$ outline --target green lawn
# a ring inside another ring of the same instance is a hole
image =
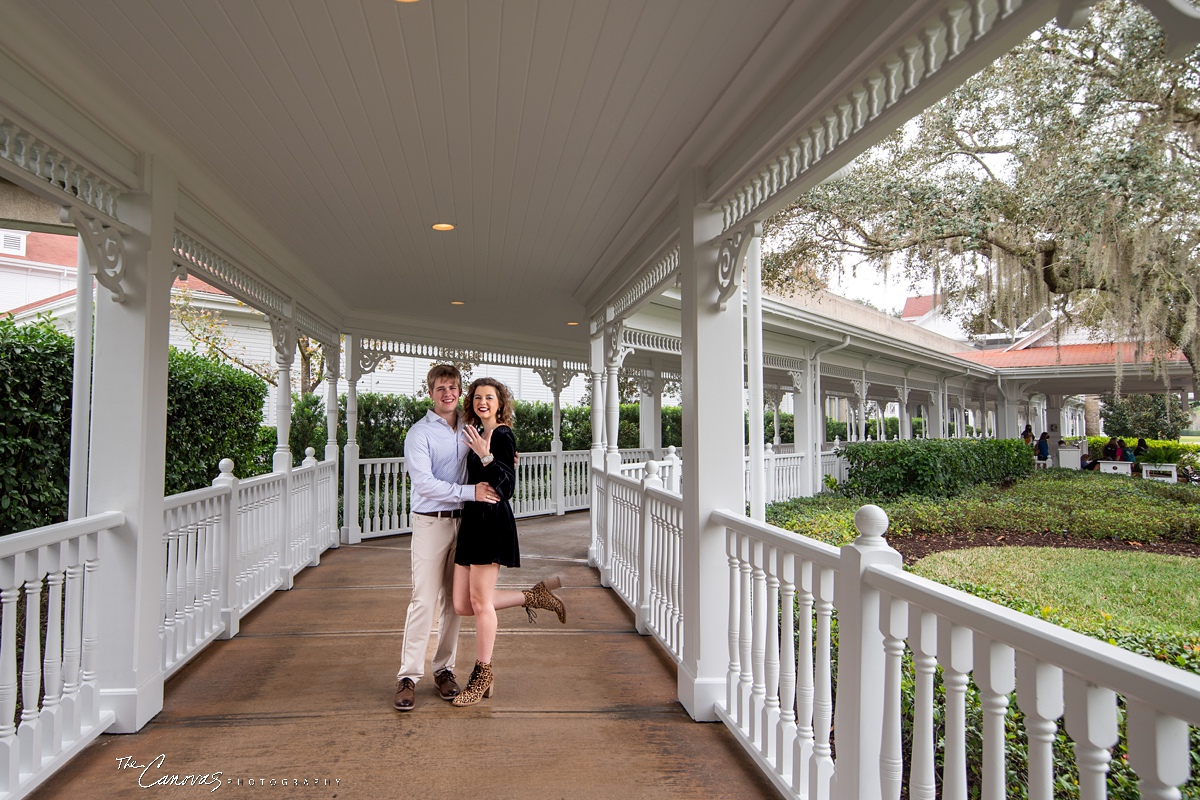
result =
[[[1113,552],[1068,548],[1003,547],[947,551],[927,556],[913,567],[915,573],[943,583],[963,582],[993,588],[1013,597],[1029,601],[1068,626],[1082,631],[1117,626],[1125,629],[1194,636],[1200,634],[1200,572],[1193,558],[1123,551]]]

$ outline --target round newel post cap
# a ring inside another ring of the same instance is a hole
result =
[[[887,546],[884,537],[889,525],[889,520],[885,511],[876,505],[868,504],[859,508],[854,515],[854,524],[859,534],[856,544],[871,546]]]
[[[232,476],[235,464],[233,460],[229,458],[225,458],[220,460],[218,465],[220,474],[222,476]]]
[[[307,458],[311,458],[315,457],[315,449],[312,447],[307,447],[305,450],[305,455]]]
[[[659,467],[658,463],[652,460],[648,460],[645,464],[645,477],[649,479],[655,479],[659,478]]]

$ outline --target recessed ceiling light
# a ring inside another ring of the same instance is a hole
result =
[[[404,3],[413,3],[419,1],[417,0],[397,0],[397,2]]]
[[[450,231],[454,230],[455,226],[449,223],[437,223],[432,225],[432,229],[436,231],[443,232]]]
[[[457,300],[452,300],[454,301],[450,301],[452,305],[465,305],[465,301]]]
[[[570,321],[566,323],[569,326],[578,326],[580,323],[576,321]]]

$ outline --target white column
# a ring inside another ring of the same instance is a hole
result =
[[[718,302],[720,282],[717,246],[711,242],[721,233],[721,215],[702,198],[703,175],[698,170],[682,180],[679,201],[682,358],[683,430],[684,460],[682,493],[684,525],[680,566],[684,625],[684,647],[678,671],[678,695],[687,712],[698,721],[716,721],[716,706],[724,701],[729,649],[726,626],[729,610],[729,583],[725,528],[709,520],[713,509],[739,511],[745,507],[741,480],[729,480],[728,466],[742,463],[743,356],[740,288],[733,288],[727,297],[729,310],[722,310]]]
[[[663,390],[662,367],[658,359],[652,359],[650,382],[650,402],[651,406],[649,447],[653,450],[655,460],[662,460],[663,456],[662,437],[662,396]]]
[[[292,465],[292,455],[289,442],[291,409],[290,382],[290,371],[295,355],[295,346],[296,338],[294,322],[288,318],[273,315],[269,317],[275,347],[274,356],[277,376],[276,403],[277,446],[273,456],[273,472],[290,472]]]
[[[360,377],[359,336],[354,334],[347,334],[346,341],[347,365],[346,371],[347,385],[347,442],[344,448],[343,503],[343,515],[342,542],[352,544],[361,543],[361,524],[359,518],[359,446],[357,442],[357,423],[358,419],[357,398],[357,383]]]
[[[552,496],[556,515],[565,514],[564,482],[561,431],[561,391],[571,378],[559,365],[550,368],[539,368],[535,370],[545,385],[552,393],[552,411],[551,472]]]
[[[77,240],[77,262],[72,406],[68,506],[68,519],[76,519],[87,515],[87,491],[89,435],[91,408],[92,338],[93,281],[83,238]]]
[[[926,420],[925,429],[926,438],[944,438],[943,411],[944,396],[939,383],[939,389],[930,393],[930,401],[928,409],[929,415]]]
[[[761,521],[765,521],[764,418],[763,345],[762,340],[761,223],[753,223],[752,229],[746,233],[752,237],[747,251],[745,273],[747,298],[746,327],[745,337],[747,351],[746,362],[749,416],[748,425],[749,447],[749,502],[751,518]],[[739,269],[741,265],[734,263],[734,270]]]
[[[805,387],[808,380],[805,371],[794,371],[789,373],[793,384],[792,392],[794,416],[793,439],[793,453],[804,454],[809,461],[815,460],[819,470],[819,443],[814,442],[812,418],[816,415],[814,405],[810,400],[811,388],[805,393]],[[799,488],[803,496],[811,496],[816,490],[813,483],[814,471],[811,466],[807,469],[802,468],[802,482]]]
[[[99,543],[100,564],[95,596],[100,600],[98,665],[101,708],[115,713],[113,732],[136,732],[163,708],[163,682],[160,632],[164,553],[162,540],[170,290],[172,282],[172,245],[178,189],[176,177],[166,165],[147,157],[143,164],[143,192],[122,197],[122,216],[134,229],[125,242],[124,302],[114,302],[109,291],[101,290],[96,306],[90,471],[87,508],[92,512],[117,511],[125,513],[125,525],[101,535]]]
[[[613,321],[606,327],[605,340],[605,364],[607,376],[607,387],[605,407],[606,417],[607,451],[610,456],[618,453],[619,443],[620,398],[618,373],[625,358],[631,351],[621,345],[623,325],[622,321]],[[613,458],[608,458],[611,466]]]
[[[337,429],[339,416],[337,386],[340,368],[340,347],[325,345],[326,391],[327,443],[325,449],[324,460],[337,462],[338,458]]]
[[[603,425],[605,417],[604,400],[604,390],[602,376],[604,352],[604,341],[601,328],[594,331],[590,349],[591,401],[591,428],[592,438],[590,462],[591,469],[603,471],[605,467],[605,451],[603,439]],[[600,543],[606,534],[599,527],[602,500],[595,488],[595,477],[589,477],[589,512],[590,540],[588,554],[588,564],[593,567],[600,567]]]
[[[897,389],[898,397],[898,437],[905,440],[912,439],[912,430],[911,421],[908,410],[908,401],[909,393],[907,386]]]

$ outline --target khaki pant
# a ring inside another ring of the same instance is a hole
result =
[[[453,671],[461,619],[454,611],[452,596],[455,546],[460,519],[428,517],[414,513],[411,547],[413,588],[405,624],[401,665],[397,679],[409,678],[417,683],[423,675],[425,658],[434,617],[438,616],[438,644],[433,663],[434,674],[446,668]]]

